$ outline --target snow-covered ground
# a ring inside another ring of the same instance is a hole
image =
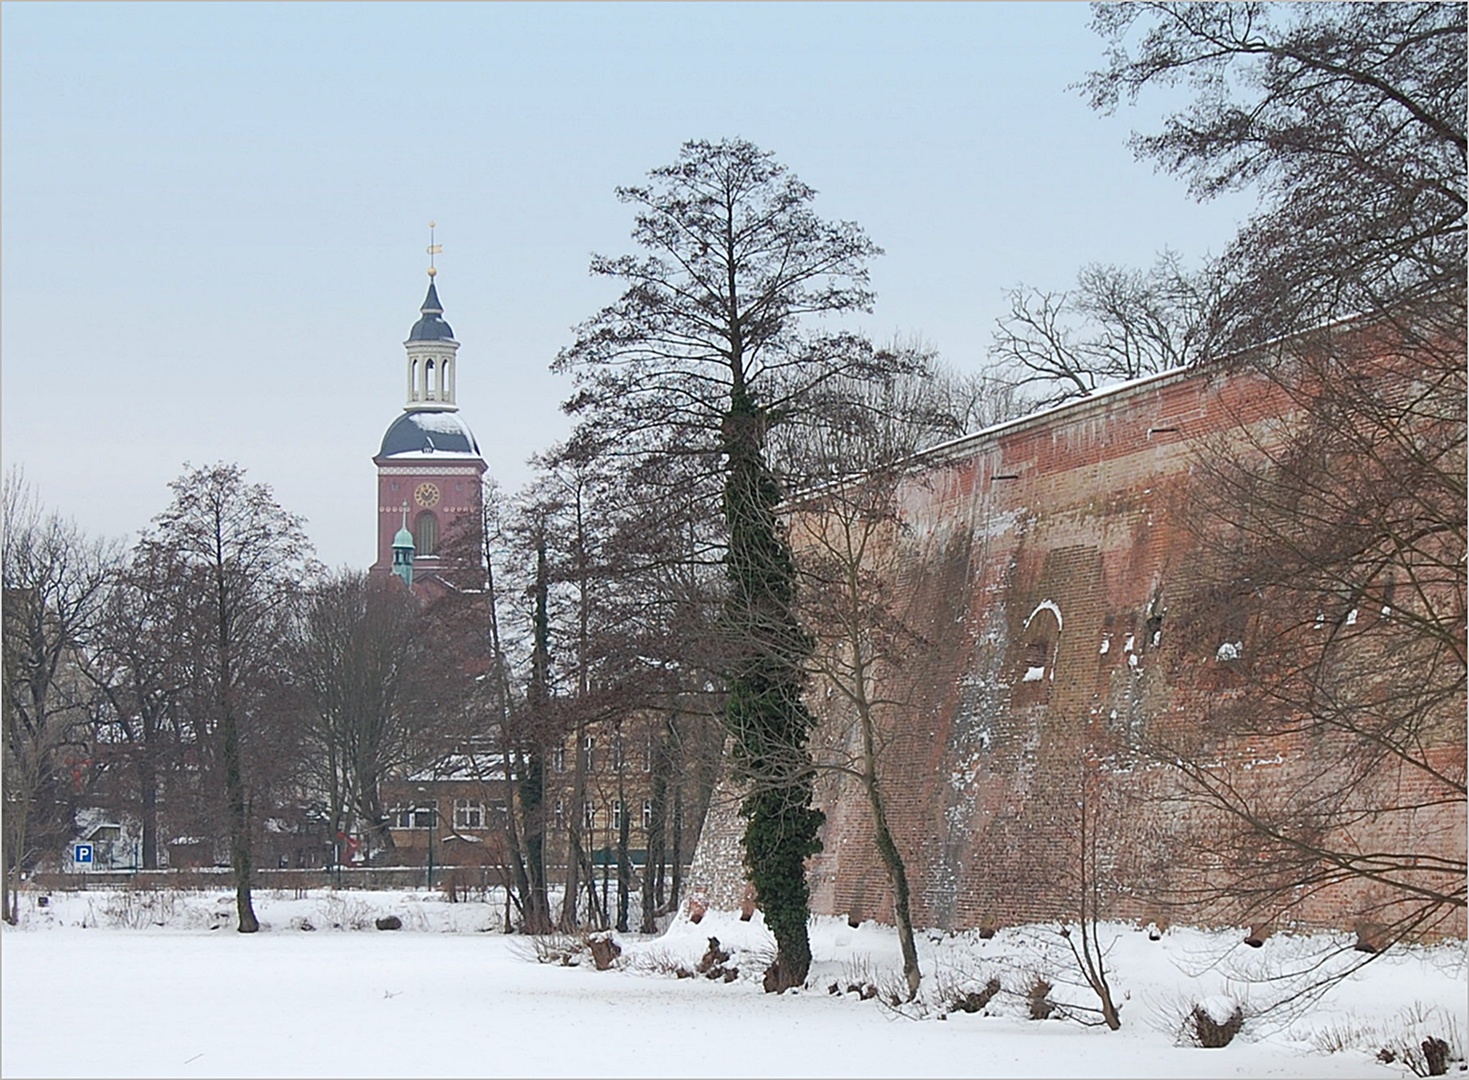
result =
[[[441,894],[397,892],[257,893],[261,934],[235,934],[230,894],[97,892],[23,896],[20,925],[0,935],[0,1070],[7,1076],[544,1076],[1389,1077],[1410,1075],[1402,1062],[1379,1063],[1377,1050],[1438,1034],[1461,1060],[1468,1016],[1463,944],[1381,956],[1308,1009],[1263,1010],[1290,988],[1253,978],[1283,972],[1329,941],[1277,935],[1251,951],[1233,934],[1171,929],[1156,939],[1137,927],[1112,926],[1103,935],[1123,1025],[1117,1033],[1069,1019],[1029,1020],[1025,990],[1039,974],[1055,984],[1051,997],[1064,1005],[1093,1001],[1061,964],[1061,939],[1044,928],[1003,930],[991,939],[933,932],[919,939],[924,991],[913,1005],[885,1004],[901,964],[892,929],[830,918],[812,920],[815,963],[807,988],[780,996],[763,994],[759,979],[773,944],[760,919],[710,911],[697,926],[679,915],[661,936],[618,935],[622,953],[612,970],[598,971],[584,952],[564,966],[549,955],[569,940],[543,942],[499,933],[503,911],[496,903],[449,903]],[[1181,1045],[1181,1019],[1197,1004],[1223,1019],[1236,1001],[1244,1007],[1244,1031],[1222,1050]],[[677,976],[698,966],[712,935],[729,951],[733,980]],[[953,1009],[954,1000],[995,978],[1003,990],[976,1014]],[[378,931],[377,916],[399,916],[401,931]],[[846,990],[871,984],[877,997]]]

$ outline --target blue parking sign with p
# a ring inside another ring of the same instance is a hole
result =
[[[93,845],[86,843],[78,843],[74,845],[74,862],[77,864],[88,865],[93,863]]]

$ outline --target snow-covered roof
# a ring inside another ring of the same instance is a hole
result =
[[[416,409],[403,412],[389,427],[384,436],[379,453],[380,457],[447,458],[478,459],[482,457],[474,435],[456,411]]]
[[[471,753],[450,754],[428,768],[417,771],[406,777],[407,782],[498,780],[505,780],[504,756],[499,754]]]

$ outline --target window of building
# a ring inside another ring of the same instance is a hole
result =
[[[454,825],[456,829],[481,829],[485,827],[486,814],[483,802],[464,799],[456,799],[454,803]]]
[[[432,826],[435,813],[434,808],[430,806],[419,806],[415,807],[401,806],[395,806],[386,811],[390,828],[403,829],[426,829]]]
[[[431,511],[423,511],[416,520],[415,539],[415,557],[436,555],[439,533],[437,518]]]

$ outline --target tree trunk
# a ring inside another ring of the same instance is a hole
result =
[[[574,930],[579,924],[577,912],[581,877],[585,855],[582,839],[584,804],[586,793],[586,760],[584,727],[579,724],[574,733],[573,778],[570,806],[566,807],[567,847],[561,923],[563,930]]]
[[[393,850],[396,846],[391,831],[390,822],[382,806],[380,791],[376,775],[368,774],[363,780],[360,796],[361,804],[360,808],[362,816],[367,823],[367,829],[370,840],[369,851],[384,850]]]
[[[549,905],[545,856],[545,816],[544,757],[537,746],[524,755],[524,772],[520,786],[521,804],[525,819],[525,872],[527,889],[526,928],[528,933],[541,934],[550,932]]]
[[[894,915],[899,935],[909,1002],[917,996],[921,980],[911,915],[911,896],[905,865],[891,832],[886,815],[886,808],[878,777],[878,752],[872,707],[866,691],[868,672],[865,662],[861,658],[861,642],[854,642],[859,660],[856,670],[855,685],[863,749],[863,780],[873,821],[875,841],[894,893]],[[854,600],[859,586],[853,578]]]
[[[623,933],[628,932],[628,924],[632,870],[628,849],[630,834],[630,809],[625,802],[623,786],[619,779],[619,800],[622,805],[616,844],[616,853],[618,862],[617,887],[617,912],[616,929]]]
[[[647,850],[641,896],[642,922],[640,929],[643,933],[656,933],[656,916],[662,905],[664,893],[665,824],[667,797],[666,753],[663,740],[657,740],[651,765],[650,817],[646,841]]]
[[[544,760],[541,752],[549,719],[550,691],[550,641],[548,600],[550,580],[544,532],[538,532],[536,546],[536,574],[533,593],[533,610],[531,676],[527,697],[529,712],[529,729],[525,736],[527,747],[524,758],[526,773],[520,784],[521,801],[526,821],[526,867],[529,889],[529,918],[536,928],[531,932],[542,932],[549,929],[549,900],[546,880],[544,810]]]
[[[151,721],[144,717],[144,748],[138,759],[140,798],[141,865],[143,870],[155,870],[159,869],[158,858],[158,780],[151,744],[154,736]]]
[[[682,830],[683,817],[682,810],[682,783],[675,783],[674,795],[672,841],[670,854],[671,866],[671,884],[667,910],[676,910],[681,902],[682,870],[683,859]]]
[[[908,1000],[912,1001],[918,993],[921,977],[911,916],[911,895],[904,862],[893,838],[887,822],[884,805],[875,776],[865,777],[869,801],[874,820],[875,841],[894,892],[894,913],[900,940],[904,975],[909,993]]]
[[[258,931],[259,923],[253,910],[251,890],[252,884],[252,862],[248,811],[237,727],[233,711],[227,707],[221,724],[226,785],[226,798],[229,823],[231,860],[236,893],[236,904],[239,923],[237,928],[239,933],[253,933]]]

